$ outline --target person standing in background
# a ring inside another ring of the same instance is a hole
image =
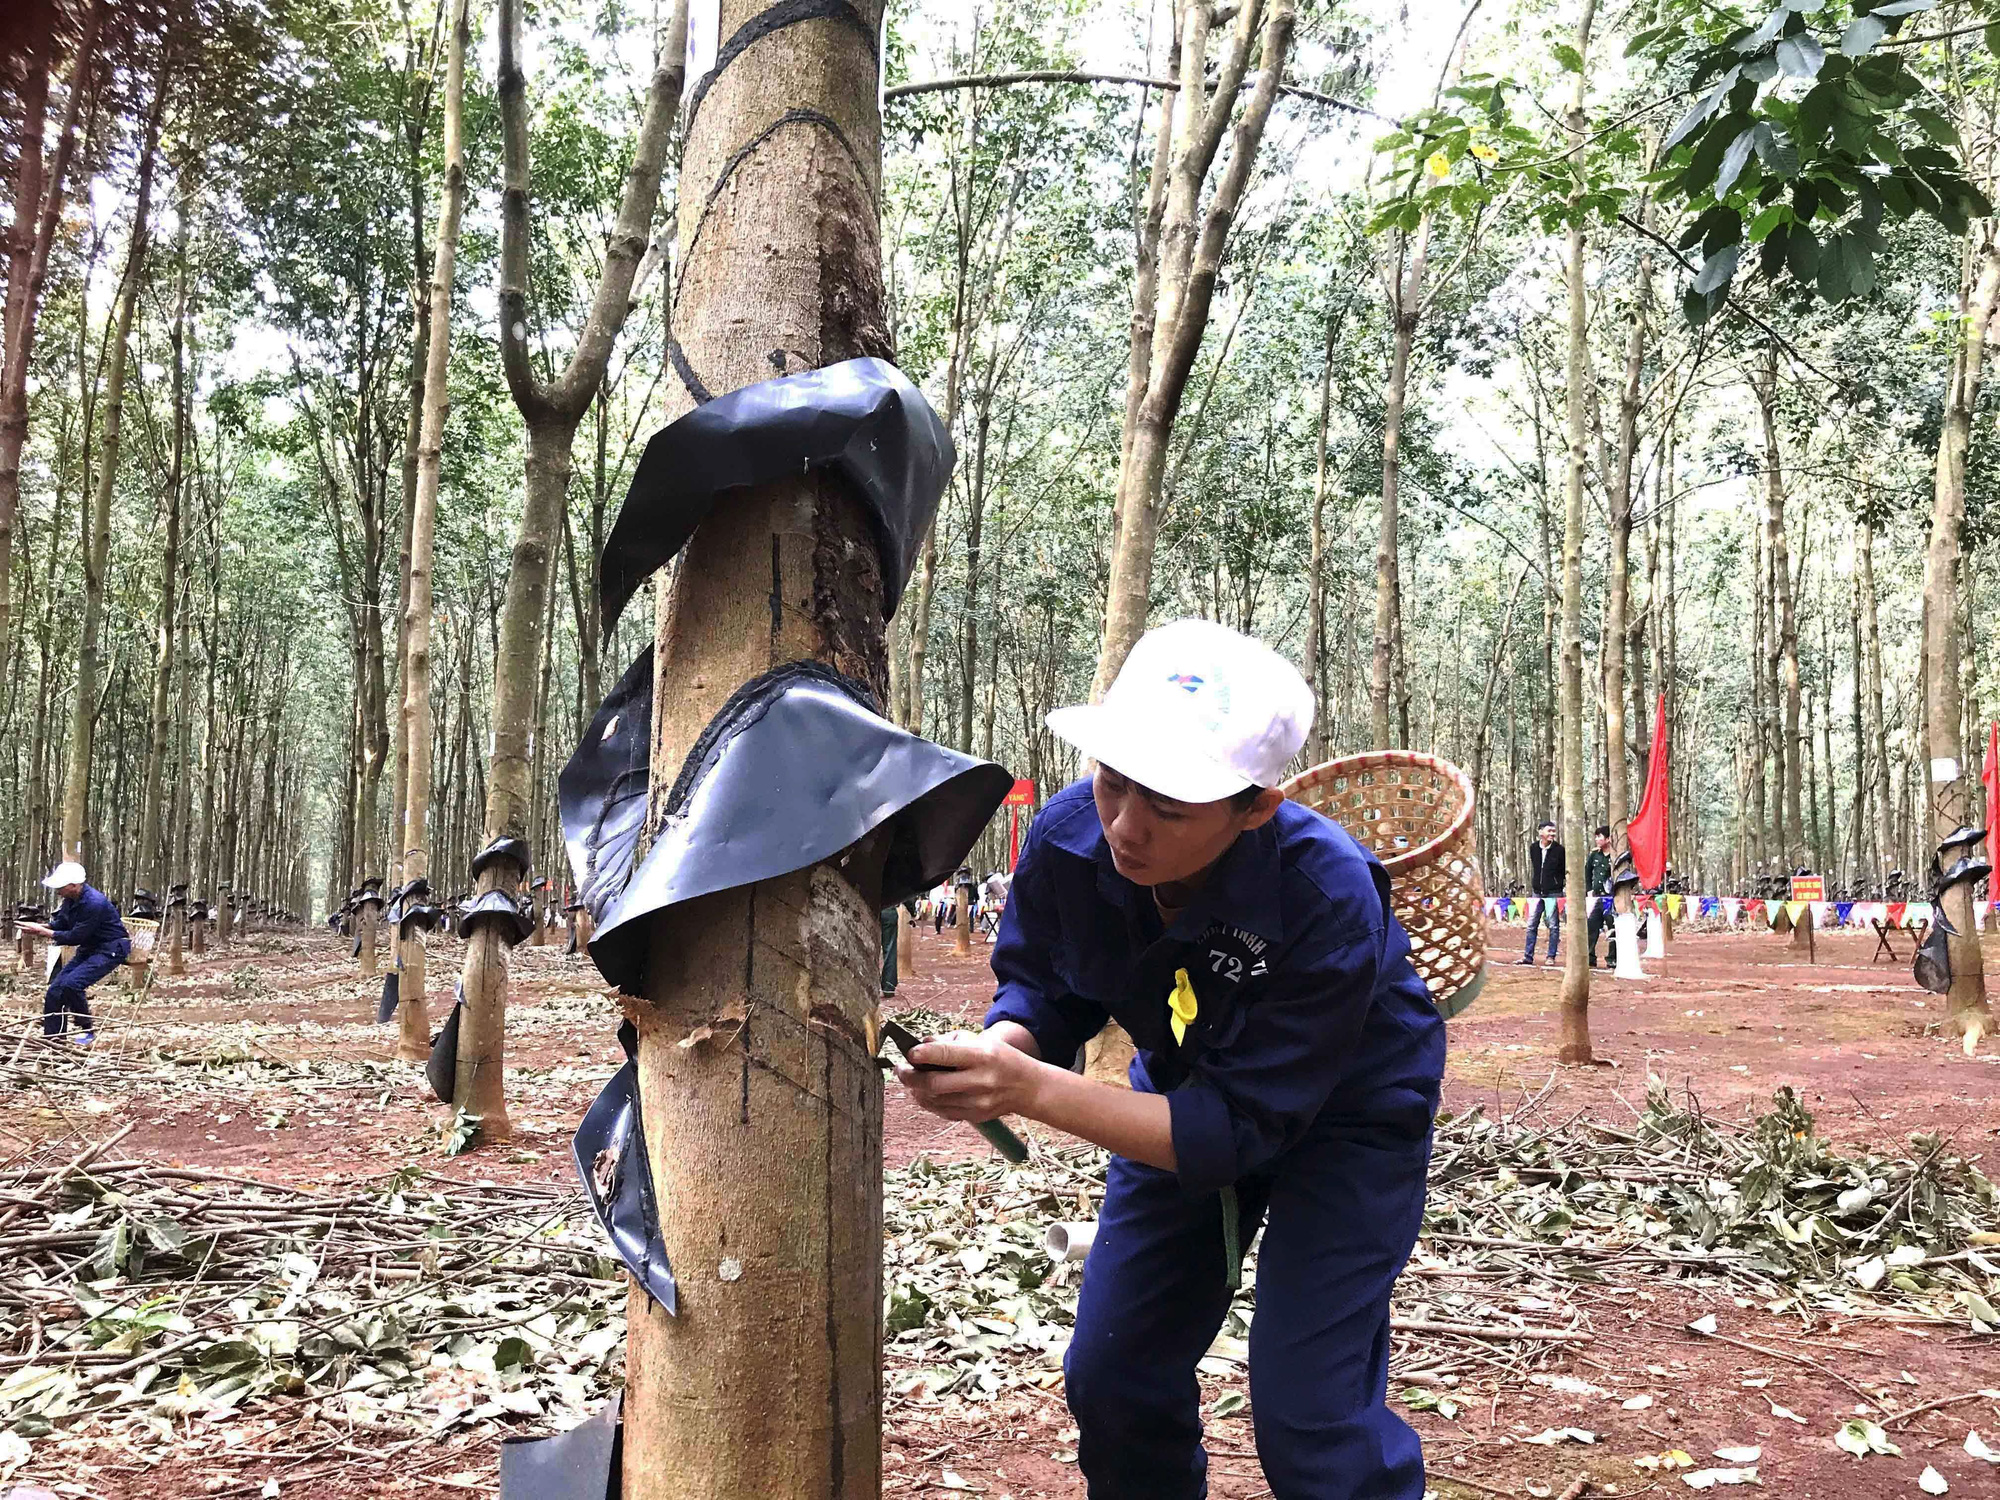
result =
[[[1566,857],[1564,846],[1556,841],[1556,824],[1546,820],[1539,825],[1537,841],[1529,847],[1528,860],[1531,894],[1535,899],[1531,904],[1523,959],[1518,962],[1523,965],[1533,964],[1537,929],[1545,917],[1548,925],[1548,962],[1552,964],[1557,960],[1561,915],[1555,900],[1564,892],[1566,880]]]
[[[1608,902],[1612,869],[1610,828],[1601,824],[1595,832],[1594,847],[1586,861],[1585,880],[1590,903],[1587,924],[1587,943],[1590,967],[1597,967],[1597,948],[1600,932],[1609,923]]]

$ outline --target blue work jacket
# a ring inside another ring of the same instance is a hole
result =
[[[1169,928],[1163,924],[1151,892],[1116,872],[1087,778],[1056,794],[1031,825],[992,954],[998,992],[984,1023],[1014,1020],[1034,1035],[1044,1060],[1061,1068],[1112,1018],[1128,1030],[1138,1050],[1131,1075],[1134,1087],[1167,1096],[1179,1179],[1189,1191],[1213,1191],[1272,1164],[1319,1122],[1346,1133],[1383,1129],[1421,1140],[1436,1110],[1445,1051],[1443,1022],[1409,962],[1410,943],[1391,910],[1387,877],[1379,862],[1335,823],[1289,799],[1267,825],[1241,835]],[[1170,1001],[1184,971],[1196,997],[1195,1017],[1175,1039]]]
[[[76,948],[76,958],[115,951],[121,945],[129,946],[129,935],[115,906],[104,893],[86,884],[78,895],[60,903],[49,922],[54,940],[59,946]]]

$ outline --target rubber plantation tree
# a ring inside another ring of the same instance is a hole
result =
[[[104,415],[98,473],[85,520],[82,551],[84,596],[79,630],[78,659],[63,800],[61,845],[64,858],[87,862],[97,852],[84,849],[86,831],[90,826],[91,755],[97,726],[99,681],[103,666],[103,634],[112,526],[112,505],[116,484],[132,333],[150,245],[152,198],[163,120],[172,83],[172,43],[166,45],[152,80],[153,97],[141,127],[136,189],[123,272],[117,295],[104,376]]]
[[[16,58],[9,93],[17,109],[11,231],[8,237],[4,322],[0,322],[0,664],[11,659],[13,531],[19,504],[21,457],[27,437],[29,376],[44,283],[67,196],[69,172],[81,132],[82,107],[97,60],[99,28],[106,0],[91,0],[79,25],[57,25],[63,7],[45,1],[30,8],[44,11],[43,24],[28,24],[35,44]],[[52,153],[47,138],[49,91],[69,38],[69,73]]]
[[[431,619],[434,605],[432,573],[445,424],[448,408],[449,336],[457,246],[465,196],[463,109],[465,62],[470,30],[470,0],[455,0],[448,44],[443,104],[444,200],[438,228],[430,293],[417,471],[412,507],[406,607],[403,623],[403,739],[407,748],[401,864],[405,883],[429,878],[431,843],[431,790],[434,749],[431,704]],[[428,1053],[430,1039],[426,997],[426,951],[423,936],[414,930],[398,939],[400,955],[398,1057],[421,1061]]]
[[[1091,696],[1106,692],[1148,621],[1163,488],[1173,430],[1203,337],[1234,218],[1247,188],[1291,45],[1295,21],[1295,0],[1242,0],[1231,18],[1224,7],[1193,0],[1178,7],[1174,60],[1181,87],[1162,106],[1136,266],[1120,464],[1113,514],[1110,573],[1104,629]],[[1207,182],[1226,132],[1230,138],[1229,156],[1211,190]],[[1238,97],[1254,54],[1257,80],[1238,110]]]
[[[2000,300],[2000,252],[1991,220],[1991,146],[1981,147],[1981,171],[1969,173],[1958,125],[1935,106],[1941,91],[1919,74],[1915,60],[1942,46],[1944,92],[1960,92],[1966,64],[1990,78],[2000,27],[1991,6],[1974,8],[1984,27],[1979,44],[1958,40],[1965,29],[1925,22],[1937,0],[1861,0],[1861,4],[1771,9],[1754,27],[1692,3],[1671,5],[1658,28],[1635,36],[1632,49],[1667,67],[1688,69],[1696,98],[1666,140],[1672,155],[1662,193],[1679,198],[1694,216],[1678,247],[1702,256],[1683,303],[1690,322],[1711,317],[1754,252],[1757,272],[1778,286],[1836,303],[1866,296],[1877,286],[1876,260],[1889,249],[1882,225],[1926,214],[1965,244],[1949,349],[1924,577],[1925,629],[1923,652],[1929,824],[1934,838],[1946,836],[1978,807],[1962,731],[1959,574],[1971,425],[1981,389],[1989,326]],[[1968,883],[1948,891],[1943,910],[1954,928],[1949,1015],[1969,1052],[1992,1026]],[[1953,56],[1953,45],[1978,49],[1968,60]]]
[[[867,1044],[877,997],[879,852],[839,869],[832,862],[673,908],[654,919],[645,1001],[630,1005],[662,1236],[682,1279],[679,1318],[633,1299],[626,1367],[625,1500],[871,1497],[880,1492],[882,1087]],[[764,0],[724,0],[719,68],[696,93],[682,161],[675,409],[772,377],[777,349],[790,370],[891,353],[881,261],[878,53],[883,0],[863,0],[832,15]],[[659,807],[704,728],[738,686],[783,663],[809,658],[837,668],[887,701],[886,601],[872,532],[860,500],[831,476],[813,475],[733,494],[703,521],[657,607],[652,801]]]
[[[525,500],[511,555],[498,631],[484,832],[486,840],[526,839],[530,831],[533,755],[539,678],[577,428],[603,381],[613,347],[634,300],[685,70],[685,0],[676,0],[676,20],[663,35],[595,291],[566,365],[549,380],[536,376],[531,341],[529,279],[531,220],[529,112],[521,60],[522,0],[500,0],[498,82],[504,166],[501,225],[500,344],[506,383],[526,427]],[[468,940],[462,981],[465,1005],[458,1038],[455,1102],[478,1139],[501,1139],[512,1133],[504,1093],[505,1018],[511,934],[492,921],[476,927]],[[511,896],[528,871],[509,856],[485,864],[477,893],[504,891]]]

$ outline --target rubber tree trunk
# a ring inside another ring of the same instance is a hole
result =
[[[1768,348],[1757,387],[1765,454],[1766,482],[1766,536],[1771,572],[1775,632],[1771,681],[1774,700],[1781,689],[1782,702],[1773,701],[1772,713],[1782,715],[1775,756],[1778,775],[1776,812],[1783,869],[1778,872],[1786,875],[1807,853],[1802,807],[1805,748],[1801,735],[1801,688],[1796,612],[1786,523],[1782,452],[1776,418],[1778,350],[1774,342]]]
[[[455,257],[465,194],[462,129],[465,60],[469,39],[469,0],[458,0],[448,48],[443,115],[445,190],[431,280],[416,482],[411,515],[407,602],[401,631],[404,644],[402,720],[406,750],[405,821],[400,835],[404,881],[427,878],[430,866],[430,813],[434,734],[431,707],[431,618],[433,610],[432,571],[444,428],[449,408],[449,341]],[[423,1061],[430,1047],[424,936],[414,929],[401,944],[398,1057]]]
[[[1329,440],[1334,354],[1346,307],[1352,304],[1351,294],[1338,310],[1333,303],[1333,284],[1329,284],[1316,432],[1314,496],[1311,514],[1306,637],[1303,658],[1304,675],[1314,694],[1315,712],[1307,744],[1307,763],[1315,767],[1326,760],[1330,736],[1327,720],[1330,707],[1326,691],[1326,545],[1325,514],[1329,480]]]
[[[1093,685],[1092,699],[1101,698],[1147,624],[1167,453],[1195,357],[1200,349],[1231,225],[1249,180],[1290,46],[1295,17],[1294,0],[1242,0],[1212,76],[1208,69],[1213,7],[1193,3],[1180,8],[1179,59],[1181,83],[1172,112],[1171,164],[1155,265],[1135,280],[1134,325],[1150,319],[1152,340],[1143,350],[1136,339],[1130,368],[1103,637]],[[1205,185],[1226,128],[1230,131],[1230,155],[1203,207]],[[1255,86],[1230,129],[1236,98],[1254,52],[1260,67]]]
[[[27,436],[30,362],[48,261],[62,216],[68,170],[78,136],[78,120],[97,53],[97,35],[106,0],[94,0],[86,18],[69,85],[68,97],[52,160],[44,156],[47,95],[54,59],[48,50],[26,57],[16,104],[18,128],[14,134],[16,161],[4,311],[0,324],[0,665],[9,661],[11,653],[13,528],[19,500],[21,459]],[[39,41],[44,50],[53,44],[45,27]]]
[[[1857,570],[1856,585],[1859,596],[1865,678],[1861,701],[1865,711],[1865,729],[1869,763],[1869,796],[1875,808],[1875,882],[1881,882],[1889,869],[1893,847],[1892,810],[1887,731],[1885,723],[1878,605],[1873,564],[1873,526],[1865,517],[1856,524]]]
[[[897,917],[898,930],[897,953],[897,974],[899,982],[917,977],[917,969],[914,952],[914,924],[906,907],[899,907]]]
[[[627,1352],[625,1500],[871,1497],[880,1492],[881,1084],[869,1047],[878,999],[880,850],[864,842],[849,859],[688,904],[655,921],[645,1002],[633,1002],[646,1130],[666,1245],[681,1278],[679,1318],[633,1297]],[[875,48],[883,0],[858,0],[859,26],[823,22],[782,28],[742,52],[715,79],[688,131],[681,180],[680,240],[684,275],[675,314],[687,367],[706,392],[721,393],[770,377],[773,348],[815,367],[862,355],[890,355],[880,262],[880,125]],[[887,666],[877,554],[861,507],[837,481],[809,476],[737,495],[703,522],[658,606],[654,794],[663,797],[703,727],[737,686],[788,660],[817,659],[885,694]],[[722,36],[755,23],[767,0],[724,0]]]
[[[1428,214],[1421,221],[1397,273],[1392,290],[1392,351],[1384,398],[1381,504],[1375,560],[1376,588],[1370,683],[1370,735],[1373,748],[1388,748],[1395,742],[1392,709],[1400,593],[1400,438],[1406,403],[1410,358],[1421,309],[1432,221]]]
[[[105,378],[104,417],[96,490],[85,513],[83,541],[84,598],[79,631],[78,661],[63,804],[62,850],[64,858],[85,861],[85,834],[89,824],[90,765],[97,717],[106,575],[109,557],[112,500],[115,493],[129,345],[149,242],[151,196],[163,105],[169,81],[164,63],[158,79],[140,157],[138,187],[125,267],[117,303]]]
[[[552,381],[538,380],[531,362],[529,328],[530,148],[526,80],[520,64],[521,0],[500,0],[498,81],[504,164],[502,211],[500,321],[503,370],[526,427],[524,510],[512,551],[495,646],[495,684],[484,824],[485,840],[531,836],[534,726],[554,561],[571,472],[573,435],[599,386],[626,315],[659,193],[660,178],[684,72],[686,7],[678,0],[659,54],[598,285],[568,366]],[[478,1124],[479,1139],[498,1140],[512,1133],[504,1094],[504,1043],[509,951],[494,923],[477,927],[467,945],[462,982],[466,1007],[458,1033],[456,1105]],[[479,893],[500,889],[513,896],[526,871],[495,859],[480,877]]]
[[[1933,839],[1942,839],[1963,822],[1982,822],[1976,768],[1966,766],[1961,726],[1962,711],[1958,574],[1966,504],[1966,473],[1974,412],[1978,407],[1988,329],[2000,299],[2000,248],[1988,227],[1973,247],[1967,293],[1962,300],[1962,342],[1956,351],[1947,389],[1934,475],[1934,504],[1924,571],[1924,666],[1930,798],[1928,822]],[[1985,992],[1980,944],[1973,918],[1971,883],[1962,881],[1946,892],[1942,911],[1959,934],[1949,942],[1952,977],[1947,1012],[1969,1055],[1994,1026]]]
[[[1615,839],[1622,837],[1630,811],[1626,701],[1626,652],[1631,610],[1630,543],[1635,502],[1634,475],[1651,284],[1651,256],[1640,254],[1631,325],[1627,333],[1623,377],[1618,394],[1616,455],[1607,495],[1609,546],[1607,590],[1600,651],[1603,666],[1607,776],[1605,792],[1606,819]],[[1633,733],[1643,735],[1646,727],[1642,718],[1630,726]]]
[[[174,419],[172,458],[165,497],[166,512],[161,560],[159,617],[154,678],[148,725],[148,744],[142,788],[137,880],[150,883],[164,897],[174,872],[165,861],[161,847],[163,773],[172,726],[170,697],[175,660],[175,637],[187,423],[188,237],[193,183],[184,180],[177,231],[175,316],[171,334]],[[169,939],[170,973],[181,973],[178,939]],[[175,926],[177,921],[170,912],[162,925]]]
[[[1566,901],[1572,931],[1565,951],[1561,1001],[1559,1058],[1564,1063],[1585,1064],[1593,1061],[1588,1015],[1590,976],[1586,943],[1580,941],[1585,913],[1584,851],[1586,831],[1583,776],[1583,696],[1581,567],[1584,538],[1584,495],[1587,459],[1586,438],[1589,370],[1587,290],[1581,200],[1586,189],[1579,169],[1571,194],[1567,252],[1568,336],[1566,360],[1567,450],[1562,575],[1560,764],[1563,840],[1568,851]],[[1585,109],[1589,44],[1598,0],[1585,0],[1574,43],[1580,60],[1564,125],[1580,151],[1587,132]]]

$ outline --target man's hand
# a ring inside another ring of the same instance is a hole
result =
[[[997,1029],[981,1033],[958,1031],[916,1047],[912,1057],[896,1065],[896,1078],[923,1109],[949,1120],[978,1122],[1008,1115],[1036,1116],[1036,1101],[1043,1075],[1051,1070],[1006,1040]],[[913,1063],[951,1071],[920,1071]]]
[[[32,922],[22,921],[17,924],[18,929],[23,932],[44,937],[53,937],[53,931],[48,925]]]

